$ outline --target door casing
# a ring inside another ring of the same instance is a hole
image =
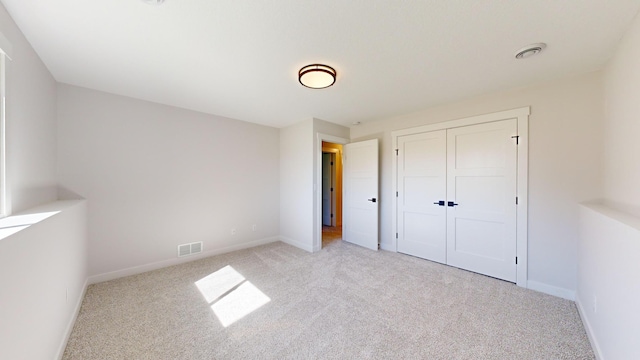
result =
[[[315,196],[316,200],[314,224],[313,252],[321,250],[322,246],[322,193],[321,189],[322,179],[322,142],[329,142],[344,145],[350,143],[349,139],[342,138],[322,133],[317,133],[315,154],[316,152],[316,174],[314,188]]]

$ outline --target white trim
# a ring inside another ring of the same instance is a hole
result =
[[[460,119],[445,121],[427,125],[392,131],[392,137],[395,137],[420,133],[446,129],[478,124],[515,118],[528,117],[530,114],[530,107],[524,107],[515,109],[502,111],[493,113],[469,117]]]
[[[94,284],[119,278],[134,275],[167,267],[193,261],[204,258],[235,251],[262,245],[274,242],[281,240],[281,237],[275,236],[236,245],[208,250],[188,257],[174,258],[132,267],[101,274],[90,276],[88,280],[89,284]]]
[[[87,288],[89,284],[89,279],[87,278],[84,283],[80,296],[76,299],[76,303],[72,317],[69,320],[65,330],[64,336],[59,346],[56,358],[59,360],[63,357],[66,347],[74,326],[82,304],[86,293]]]
[[[527,283],[527,287],[528,289],[540,292],[562,298],[573,301],[575,301],[576,294],[575,291],[546,284],[534,281],[529,280]]]
[[[280,241],[308,252],[314,252],[314,251],[313,247],[308,244],[308,243],[281,236],[279,238]]]
[[[528,287],[528,201],[528,124],[530,112],[530,107],[520,108],[448,121],[405,129],[392,131],[392,152],[398,150],[398,138],[402,136],[454,128],[491,122],[509,119],[517,119],[519,140],[518,153],[517,187],[518,202],[516,219],[517,225],[517,245],[516,255],[518,259],[516,284],[521,287]],[[397,197],[396,201],[392,201],[392,209],[391,244],[385,244],[383,249],[397,252],[397,242],[395,236],[397,232]],[[397,156],[392,156],[392,194],[398,189],[397,168],[398,164]]]
[[[13,59],[12,58],[12,56],[13,48],[11,42],[0,32],[0,53],[2,53],[6,55],[9,60]]]
[[[391,201],[392,205],[392,221],[391,232],[390,236],[391,242],[390,244],[385,244],[385,250],[397,252],[397,240],[396,235],[398,232],[397,221],[398,223],[398,208],[397,204],[398,198],[396,195],[395,201]],[[396,152],[395,157],[392,153],[392,194],[398,191],[398,183],[397,179],[398,173],[398,157]],[[391,135],[392,137],[392,151],[395,152],[399,149],[398,144],[398,140],[399,136],[405,135],[409,135],[410,133],[405,134],[403,130],[398,131],[392,131]],[[381,249],[383,247],[381,241]]]
[[[591,325],[587,318],[586,313],[578,295],[576,301],[576,306],[589,340],[593,350],[594,350],[594,354],[597,360],[603,359],[602,353],[598,343],[596,339],[595,334]]]
[[[292,243],[291,245],[301,248],[305,250],[315,252],[321,250],[322,244],[322,191],[318,191],[322,183],[322,141],[344,145],[349,143],[349,139],[342,138],[322,133],[317,133],[316,155],[314,157],[316,160],[316,176],[314,189],[316,189],[316,215],[314,221],[315,231],[312,248],[311,250],[307,250],[307,248],[296,245]],[[344,185],[343,187],[343,200],[344,198]],[[343,228],[344,226],[344,217],[343,219]]]
[[[527,106],[526,111],[526,116],[524,110],[518,117],[518,137],[519,144],[517,147],[517,177],[516,181],[517,185],[516,191],[518,199],[518,204],[516,208],[516,230],[517,244],[516,255],[518,259],[517,272],[517,278],[516,282],[518,286],[524,287],[528,279],[528,157],[528,148],[529,144],[528,137],[528,123],[530,110]]]
[[[0,219],[10,215],[11,213],[10,203],[8,198],[6,168],[6,56],[4,52],[0,51]]]

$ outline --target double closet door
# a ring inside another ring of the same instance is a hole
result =
[[[403,136],[398,137],[397,186],[397,251],[404,253],[509,281],[516,282],[516,200],[517,158],[517,119],[512,119]]]

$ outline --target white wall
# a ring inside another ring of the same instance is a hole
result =
[[[12,61],[7,61],[6,104],[6,155],[9,208],[14,216],[0,220],[0,233],[4,233],[0,243],[0,357],[10,359],[52,359],[60,356],[83,297],[87,275],[86,203],[80,201],[49,203],[57,199],[56,162],[56,82],[11,18],[2,4],[0,4],[0,31],[5,47],[9,42]],[[61,210],[61,212],[31,226],[26,226],[24,215]],[[6,235],[19,229],[12,235]]]
[[[319,230],[318,193],[321,189],[319,184],[317,184],[318,168],[321,158],[318,153],[318,134],[322,134],[342,138],[346,140],[349,138],[349,128],[317,119],[308,119],[280,130],[280,239],[285,242],[310,252],[319,250],[320,240],[318,234]]]
[[[640,275],[640,219],[599,204],[590,204],[581,207],[581,239],[579,249],[579,266],[577,300],[578,307],[594,349],[600,359],[640,359],[640,312],[637,307],[640,302],[640,287],[637,282]]]
[[[581,211],[581,234],[579,248],[577,304],[599,359],[640,359],[640,313],[637,308],[640,301],[640,288],[637,284],[640,274],[640,170],[639,161],[640,155],[640,103],[638,96],[640,89],[640,19],[636,18],[604,71],[604,97],[605,101],[604,124],[604,198],[600,205],[585,205]]]
[[[578,223],[578,203],[601,196],[602,178],[601,170],[602,156],[602,94],[601,73],[597,72],[535,86],[490,94],[432,108],[421,112],[351,127],[351,141],[380,138],[381,156],[381,205],[381,222],[381,247],[395,250],[395,238],[391,226],[391,203],[394,199],[394,191],[391,187],[391,160],[395,153],[392,148],[391,131],[527,106],[531,106],[529,162],[529,287],[572,299],[576,286]]]
[[[7,221],[15,220],[14,225],[20,224],[27,227],[14,234],[0,239],[0,359],[50,359],[59,358],[62,352],[83,298],[87,278],[86,205],[85,201],[61,201],[33,208],[28,211],[0,221],[0,229]],[[30,226],[25,226],[34,222],[32,218],[57,211],[57,213]]]
[[[314,191],[313,187],[314,179],[314,143],[313,138],[314,122],[312,118],[285,128],[280,129],[280,235],[282,241],[308,251],[313,251],[313,217]]]
[[[189,257],[177,259],[178,244],[204,241],[204,256],[277,240],[279,219],[279,138],[277,129],[61,84],[58,88],[58,166],[60,186],[89,200],[89,271],[93,282],[145,271],[194,258]],[[231,235],[231,228],[236,228],[236,235]],[[251,231],[254,223],[258,230]]]
[[[610,204],[624,211],[640,216],[640,167],[638,161],[640,154],[640,102],[638,94],[640,94],[640,36],[640,18],[636,18],[607,67],[605,73],[605,122],[604,132],[605,136],[604,145],[605,149],[604,168],[604,195]]]
[[[16,213],[36,205],[56,200],[56,144],[55,129],[56,125],[55,102],[56,82],[7,12],[4,6],[0,3],[0,31],[11,44],[12,49],[11,54],[13,61],[7,61],[6,80],[6,145],[7,149],[6,160],[8,190],[11,210]]]

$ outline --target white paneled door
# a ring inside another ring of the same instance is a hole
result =
[[[400,137],[398,141],[398,160],[397,164],[398,184],[397,202],[398,220],[398,240],[397,248],[399,252],[446,264],[446,209],[445,205],[446,193],[446,130],[435,131]]]
[[[517,119],[512,119],[409,135],[398,137],[397,186],[397,251],[513,282],[516,282],[516,200],[517,146],[514,137],[517,133]]]
[[[517,150],[516,141],[511,137],[517,134],[517,120],[513,119],[452,129],[447,129],[447,264],[513,282],[516,282],[516,196]]]
[[[378,206],[379,202],[378,189],[378,139],[346,144],[344,148],[344,168],[343,175],[344,181],[343,218],[343,240],[374,250],[378,250]]]

